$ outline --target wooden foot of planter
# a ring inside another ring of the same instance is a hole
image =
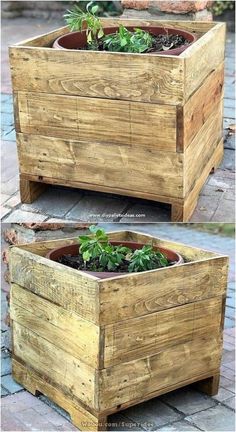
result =
[[[107,416],[113,413],[174,390],[196,382],[201,390],[213,395],[217,391],[222,349],[222,338],[228,267],[228,257],[132,231],[121,231],[108,234],[110,240],[139,242],[174,250],[183,256],[186,262],[176,266],[120,276],[103,280],[53,261],[46,258],[48,251],[62,245],[61,239],[12,247],[10,251],[11,296],[10,307],[13,335],[13,377],[34,394],[41,392],[70,413],[73,423],[83,430],[89,430],[91,422],[93,430],[104,430]],[[63,240],[63,245],[78,244],[76,239]]]
[[[33,202],[46,190],[47,186],[46,184],[34,181],[29,180],[23,176],[21,174],[20,177],[20,194],[22,203],[26,203],[29,204]]]
[[[13,357],[12,364],[12,372],[14,380],[18,382],[32,394],[36,396],[40,393],[47,397],[66,411],[67,411],[71,418],[72,423],[81,430],[95,431],[106,430],[107,416],[103,415],[104,416],[98,415],[96,416],[87,410],[78,402],[73,398],[67,395],[55,385],[48,382],[36,372],[20,362]]]
[[[217,374],[194,384],[194,387],[198,390],[210,396],[213,396],[217,394],[219,389],[220,373]]]
[[[202,187],[215,164],[214,155],[222,138],[222,107],[224,72],[225,24],[209,22],[142,20],[130,20],[110,18],[102,20],[104,27],[115,27],[120,24],[137,26],[159,26],[185,29],[194,32],[198,40],[178,56],[100,52],[81,50],[59,50],[51,48],[56,38],[68,31],[63,28],[10,47],[10,60],[15,101],[15,112],[17,140],[21,171],[32,181],[38,178],[43,182],[124,195],[158,201],[172,205],[172,221],[189,221]],[[21,188],[23,202],[30,202],[38,196],[39,190],[26,182]]]

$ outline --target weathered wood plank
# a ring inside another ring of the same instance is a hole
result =
[[[213,167],[214,169],[219,166],[224,154],[224,143],[222,138],[218,144],[210,158],[202,170],[200,176],[198,176],[191,191],[185,199],[182,208],[182,221],[187,222],[190,218],[196,206],[200,191],[204,184]]]
[[[99,425],[102,421],[106,422],[105,418],[98,415],[96,416],[82,406],[75,398],[70,397],[61,390],[55,386],[46,381],[43,376],[33,370],[28,366],[24,365],[13,357],[12,362],[12,369],[14,380],[18,382],[34,395],[39,392],[46,396],[62,408],[69,413],[72,423],[81,430],[90,431],[101,430]],[[105,428],[101,429],[105,431]]]
[[[29,364],[35,371],[46,377],[49,383],[54,383],[62,390],[63,390],[71,396],[75,395],[76,397],[87,405],[95,409],[95,370],[90,367],[78,359],[40,337],[35,333],[19,324],[14,321],[13,324],[14,350],[14,357],[22,360],[25,364]]]
[[[197,380],[201,374],[212,371],[220,367],[221,350],[219,348],[219,338],[215,337],[209,337],[207,338],[201,338],[169,348],[159,354],[145,358],[124,363],[107,368],[101,371],[101,390],[100,409],[102,410],[122,404],[135,399],[142,399],[143,396],[163,388],[179,383],[193,377]]]
[[[161,103],[172,105],[182,104],[184,99],[184,59],[172,56],[161,56],[137,54],[125,54],[105,52],[79,51],[70,50],[66,52],[62,50],[55,50],[50,48],[10,47],[10,61],[14,91],[22,91],[42,93],[61,94],[136,101],[144,102]]]
[[[168,348],[177,344],[189,342],[200,337],[206,337],[214,334],[216,336],[220,334],[221,330],[220,326],[221,320],[222,296],[211,299],[205,300],[143,316],[142,317],[130,319],[110,325],[105,327],[104,367],[107,367],[156,354]]]
[[[223,105],[222,107],[222,100],[215,108],[212,113],[203,125],[190,144],[187,148],[184,155],[184,194],[186,197],[194,187],[195,183],[198,181],[199,177],[204,176],[202,183],[206,180],[204,173],[204,168],[208,163],[215,151],[218,146],[223,134],[222,129],[222,113]]]
[[[99,368],[99,327],[94,324],[83,319],[74,313],[66,310],[15,284],[11,284],[11,306],[10,304],[11,317],[14,321],[31,330],[39,336],[94,368]]]
[[[190,96],[203,82],[205,78],[223,62],[225,53],[225,31],[226,27],[225,23],[218,23],[204,35],[184,52],[182,53],[181,57],[185,59],[185,101],[187,101]]]
[[[149,149],[171,151],[176,152],[176,108],[172,106],[102,99],[70,96],[64,95],[58,95],[18,92],[19,108],[19,116],[22,133],[35,134],[76,140],[80,143],[114,144],[130,146],[136,151],[143,147]]]
[[[66,140],[45,136],[36,135],[18,134],[17,138],[20,166],[20,170],[22,174],[36,175],[51,179],[66,180],[68,185],[72,182],[80,182],[80,184],[95,184],[112,188],[122,185],[122,189],[129,191],[138,191],[145,194],[148,190],[155,191],[157,195],[176,197],[183,197],[183,155],[179,153],[171,153],[141,148],[137,149],[127,146],[112,145],[108,147],[106,144],[84,143],[78,141]],[[63,165],[63,174],[61,168]]]
[[[11,282],[15,283],[34,293],[59,305],[68,310],[76,313],[83,318],[94,323],[98,323],[98,310],[97,306],[98,298],[98,290],[97,279],[89,275],[85,276],[83,272],[66,267],[60,264],[18,248],[13,246],[10,251],[10,278]]]
[[[221,257],[215,259],[189,263],[171,268],[167,268],[136,274],[131,274],[114,278],[99,281],[100,289],[100,324],[105,325],[125,320],[131,318],[142,316],[159,311],[217,296],[223,295],[226,289],[227,277],[227,258]]]
[[[31,203],[35,201],[46,189],[48,185],[39,182],[35,182],[27,179],[20,175],[20,191],[21,199],[22,203]]]
[[[224,62],[219,67],[208,76],[200,88],[194,93],[183,107],[183,129],[183,133],[184,149],[186,149],[196,135],[208,119],[211,114],[215,111],[220,104],[222,97],[223,92],[224,70]]]
[[[147,20],[130,19],[116,18],[105,18],[101,17],[101,20],[104,26],[109,27],[118,26],[121,24],[125,26],[155,26],[173,28],[181,28],[184,30],[188,30],[199,34],[199,35],[203,34],[212,28],[216,25],[216,23],[207,21],[203,22],[193,21],[178,21],[170,20],[172,21],[161,20],[163,21],[153,19]],[[51,46],[56,38],[63,35],[69,31],[68,26],[64,26],[48,33],[37,36],[20,42],[13,46],[23,46],[44,47]]]

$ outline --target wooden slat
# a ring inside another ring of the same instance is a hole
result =
[[[183,198],[183,155],[179,153],[170,153],[163,151],[150,150],[142,148],[137,149],[130,146],[122,146],[114,145],[82,143],[78,141],[36,135],[18,134],[17,139],[21,173],[46,178],[50,178],[53,184],[53,179],[58,179],[58,183],[66,181],[69,186],[73,182],[78,182],[81,184],[97,184],[98,186],[112,188],[114,193],[116,188],[121,186],[125,191],[136,191],[144,194],[149,191],[154,191],[158,195]]]
[[[201,190],[212,169],[216,169],[219,166],[224,154],[224,143],[222,138],[218,144],[210,158],[205,165],[201,171],[201,174],[196,180],[193,188],[185,199],[182,208],[182,222],[188,222],[197,204],[198,197]]]
[[[184,258],[186,262],[195,261],[200,261],[205,259],[212,258],[220,256],[214,252],[213,252],[195,247],[185,244],[168,240],[157,238],[156,236],[145,233],[139,232],[133,230],[127,232],[127,240],[135,242],[139,242],[147,244],[153,244],[154,246],[158,246],[173,250],[179,253]]]
[[[14,91],[40,92],[54,94],[62,94],[103,98],[159,103],[174,105],[182,104],[184,99],[184,59],[172,56],[161,56],[138,54],[126,54],[102,52],[63,50],[55,50],[50,48],[10,47],[10,61]]]
[[[201,301],[155,313],[106,326],[105,330],[104,367],[106,367],[156,354],[176,344],[185,343],[200,337],[212,335],[216,336],[220,334],[222,300],[222,296],[211,299]]]
[[[48,382],[54,383],[65,392],[72,396],[74,395],[80,400],[92,408],[95,408],[94,403],[95,405],[95,370],[73,356],[67,353],[63,350],[50,343],[33,332],[14,321],[13,324],[14,351],[14,356],[27,364],[37,372],[48,378]]]
[[[13,246],[10,252],[10,276],[11,282],[15,283],[34,293],[59,305],[68,310],[76,313],[87,320],[96,323],[98,320],[97,306],[98,298],[97,296],[98,292],[97,279],[89,275],[85,276],[83,272],[69,268],[60,264],[38,256]]]
[[[131,274],[114,278],[99,281],[100,289],[100,324],[106,325],[128,319],[142,316],[159,311],[221,295],[223,295],[226,289],[227,275],[227,258],[220,257],[215,259],[189,263],[171,268],[165,268],[137,274]]]
[[[99,428],[98,422],[101,423],[102,419],[99,415],[96,417],[79,403],[74,396],[70,397],[56,386],[51,384],[45,380],[43,376],[31,369],[28,365],[24,365],[13,357],[12,362],[12,371],[14,380],[18,382],[29,391],[35,395],[38,391],[53,401],[62,408],[69,413],[71,421],[80,430],[90,431],[101,430],[106,430]]]
[[[39,336],[80,360],[95,368],[99,368],[99,327],[94,324],[79,317],[74,313],[66,310],[30,292],[15,284],[11,284],[11,306],[10,304],[11,317],[14,321],[31,330]]]
[[[188,30],[199,34],[203,34],[215,26],[214,22],[183,21],[179,21],[151,20],[126,19],[120,18],[103,18],[102,16],[101,20],[104,26],[108,27],[117,26],[121,24],[128,26],[155,26],[173,28],[181,28],[184,30]],[[20,42],[13,46],[25,46],[46,47],[51,45],[57,37],[61,36],[68,32],[69,32],[68,26],[65,26],[58,29],[52,31],[48,33],[37,36]]]
[[[220,338],[209,337],[207,338],[201,338],[169,348],[159,354],[142,359],[135,360],[110,367],[101,371],[101,390],[100,409],[102,410],[125,403],[133,399],[137,399],[141,400],[145,396],[163,388],[168,388],[178,383],[181,388],[181,382],[193,378],[197,381],[200,375],[212,371],[220,367],[220,362],[221,353],[220,344]]]
[[[187,101],[191,94],[203,83],[204,79],[222,63],[224,59],[225,47],[225,31],[226,27],[225,23],[218,23],[204,35],[184,52],[181,57],[185,59],[185,100]]]
[[[21,128],[21,132],[63,138],[64,140],[73,139],[81,143],[115,144],[130,146],[138,151],[142,147],[149,149],[171,151],[176,152],[176,108],[172,106],[102,99],[71,96],[18,92],[19,108],[19,119]]]
[[[222,107],[222,100],[215,108],[210,116],[203,125],[191,143],[186,150],[184,156],[184,193],[186,197],[193,188],[195,184],[202,175],[204,175],[204,169],[210,160],[222,137],[222,113],[223,105]],[[203,184],[206,179],[205,175],[204,177]]]
[[[224,63],[222,63],[215,71],[210,74],[199,89],[195,92],[184,106],[183,109],[183,131],[184,149],[186,149],[193,139],[198,132],[208,119],[211,114],[216,110],[217,106],[219,106],[223,91],[224,71]]]

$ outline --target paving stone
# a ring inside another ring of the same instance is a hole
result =
[[[3,397],[9,395],[9,393],[2,385],[1,387],[1,397]]]
[[[1,358],[1,376],[3,376],[11,373],[11,360],[10,356],[9,356],[5,358]]]
[[[120,413],[118,413],[108,417],[108,428],[106,429],[113,431],[143,431],[143,428],[138,426],[137,423],[128,418],[124,415]]]
[[[17,205],[21,203],[21,201],[20,194],[18,193],[14,195],[9,199],[8,200],[5,204],[9,207],[12,208],[16,207]]]
[[[4,219],[4,223],[14,223],[33,222],[42,222],[46,220],[48,218],[44,215],[43,215],[35,213],[23,211],[19,209],[18,209],[16,210],[15,210],[8,216]]]
[[[18,176],[16,176],[10,179],[6,182],[2,182],[2,192],[5,194],[11,195],[16,193],[19,189],[19,180]]]
[[[235,199],[235,189],[230,189],[226,190],[226,191],[224,195],[224,199],[233,201],[234,203]]]
[[[3,218],[8,214],[10,213],[10,209],[6,207],[2,206],[1,207],[1,218]]]
[[[9,416],[8,412],[3,411],[2,413],[1,420],[1,426],[3,431],[23,431],[25,432],[27,430],[25,424],[13,416]]]
[[[220,386],[234,393],[234,395],[236,391],[234,381],[223,376],[220,376]]]
[[[179,421],[174,423],[170,425],[159,428],[158,427],[158,432],[160,431],[167,432],[184,432],[199,431],[199,429],[192,425],[188,422],[183,420],[184,421]]]
[[[173,421],[181,419],[181,414],[179,414],[162,402],[157,398],[156,398],[149,401],[130,408],[124,411],[123,414],[127,417],[133,421],[137,422],[139,426],[146,430],[154,430],[158,427],[162,426]]]
[[[232,179],[228,179],[226,174],[227,174],[226,172],[220,173],[219,172],[212,175],[209,178],[208,184],[215,187],[217,190],[217,188],[224,189],[229,189],[233,187],[234,183],[235,182],[230,180]]]
[[[119,199],[102,196],[98,197],[98,194],[94,195],[89,195],[89,194],[81,199],[75,207],[70,211],[66,215],[66,219],[69,220],[71,219],[81,221],[87,222],[100,221],[111,221],[115,219],[119,219],[122,215],[128,203],[126,199],[121,198],[117,198]]]
[[[224,199],[224,197],[222,197],[219,206],[213,216],[211,220],[211,221],[224,222],[225,222],[226,218],[226,214],[227,216],[227,222],[230,223],[234,223],[235,219],[235,206],[233,201]]]
[[[9,201],[10,195],[5,194],[1,194],[1,204],[4,204],[8,199]]]
[[[177,410],[182,412],[186,415],[188,415],[214,406],[215,404],[214,400],[203,394],[198,392],[193,389],[189,388],[185,388],[170,393],[166,395],[161,397],[162,400],[172,407],[176,408]]]
[[[20,391],[24,388],[23,387],[14,381],[11,375],[5,375],[4,377],[3,375],[1,382],[4,387],[10,392],[8,393],[15,393]]]
[[[170,221],[171,213],[170,206],[167,206],[155,203],[150,204],[136,204],[132,205],[130,209],[126,211],[125,215],[121,218],[119,222],[143,222],[141,221],[150,222],[166,222]]]
[[[50,431],[51,430],[55,431],[55,426],[58,426],[54,424],[49,420],[48,421],[49,414],[43,416],[38,413],[32,408],[29,408],[15,414],[15,418],[16,418],[27,426],[28,430]],[[66,420],[62,417],[60,417],[56,412],[55,415],[57,418],[60,425],[62,425]],[[60,422],[61,419],[61,424]]]
[[[184,419],[192,423],[202,430],[205,431],[230,432],[235,430],[235,417],[233,412],[229,409],[223,406],[219,405],[209,409],[192,415]]]
[[[235,371],[224,366],[222,366],[221,369],[221,375],[230,380],[235,381]],[[233,349],[234,351],[235,347],[233,344]]]
[[[221,170],[222,169],[225,169],[233,171],[235,170],[235,151],[230,149],[225,149],[224,151],[224,155],[223,160],[220,165]]]
[[[224,117],[231,118],[231,119],[235,119],[235,109],[231,107],[224,107]]]
[[[222,387],[220,387],[218,393],[218,394],[213,397],[215,401],[222,402],[234,396],[233,392],[232,392],[229,390]]]
[[[234,319],[235,315],[235,309],[231,307],[229,307],[227,306],[225,311],[225,315],[227,318],[231,318]]]
[[[233,98],[226,98],[225,96],[224,101],[224,106],[227,107],[236,109],[235,108],[235,102]]]
[[[3,125],[10,126],[14,126],[14,118],[12,114],[10,113],[2,112],[1,115],[1,124]],[[11,127],[10,131],[12,129]]]
[[[31,204],[22,204],[21,210],[26,211],[37,212],[51,215],[59,218],[65,216],[65,214],[69,212],[82,197],[82,195],[79,191],[73,190],[66,188],[66,189],[51,187],[49,187],[38,199]]]
[[[235,327],[235,320],[231,319],[227,317],[226,316],[224,323],[224,329],[232,328]]]
[[[232,397],[224,401],[224,404],[228,406],[226,407],[232,408],[234,411],[236,407],[236,400],[235,396],[233,397]]]

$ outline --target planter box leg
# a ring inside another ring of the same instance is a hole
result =
[[[72,423],[82,431],[97,431],[106,430],[107,422],[107,417],[99,414],[92,414],[88,411],[76,401],[72,400],[69,396],[65,396],[63,392],[53,384],[45,381],[45,377],[41,377],[38,373],[30,369],[14,358],[12,359],[12,369],[13,379],[20,384],[33,395],[42,394],[54,402],[66,411],[67,411],[70,416]]]
[[[20,191],[21,199],[22,203],[27,203],[29,204],[35,201],[46,189],[47,185],[37,182],[31,181],[26,179],[22,176],[20,176]]]
[[[194,387],[198,390],[210,396],[213,396],[217,394],[219,389],[219,385],[220,375],[218,372],[218,374],[198,382],[194,384]]]
[[[172,204],[171,207],[171,222],[185,222],[184,207],[184,205],[182,204]]]

